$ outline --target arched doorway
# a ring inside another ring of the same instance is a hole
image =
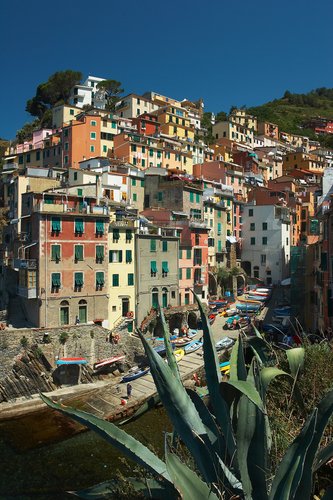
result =
[[[152,306],[153,308],[157,308],[159,303],[159,297],[158,290],[157,288],[153,288],[152,291]]]
[[[168,289],[164,287],[163,289],[162,287],[162,307],[165,308],[168,306]]]
[[[60,325],[68,325],[69,323],[69,305],[68,301],[64,300],[60,302]]]
[[[79,322],[82,323],[87,323],[87,304],[86,300],[83,299],[79,301]]]
[[[129,308],[129,298],[125,297],[123,298],[122,299],[122,316],[125,317],[126,317],[130,309]]]

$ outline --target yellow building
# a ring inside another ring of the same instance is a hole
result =
[[[82,108],[79,108],[73,105],[61,104],[63,105],[54,106],[52,109],[52,125],[55,129],[60,128],[65,124],[69,124],[73,120],[74,120],[77,115],[83,112]]]
[[[108,292],[109,298],[108,325],[111,330],[127,319],[127,325],[128,331],[132,331],[135,312],[135,258],[134,254],[135,246],[135,221],[127,220],[115,220],[115,213],[113,220],[111,216],[108,238],[108,250],[109,260],[108,269],[109,281],[108,279],[109,288]]]
[[[316,174],[323,174],[324,170],[327,165],[324,161],[319,160],[317,156],[315,155],[302,152],[290,152],[283,158],[283,174],[287,174],[291,172],[295,169],[307,170]]]
[[[253,116],[246,113],[246,110],[242,109],[236,109],[232,110],[229,116],[229,120],[237,124],[257,132],[258,123],[257,125],[257,118]]]
[[[190,120],[188,116],[188,111],[183,108],[169,105],[159,109],[153,113],[157,115],[159,123],[161,124],[161,132],[169,136],[178,138],[186,140],[194,141],[194,130],[191,125]]]

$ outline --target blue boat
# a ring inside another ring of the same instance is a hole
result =
[[[251,312],[256,312],[260,310],[261,306],[260,304],[242,303],[237,303],[235,307],[236,307],[236,309],[240,311]]]
[[[160,345],[153,348],[155,351],[157,353],[162,356],[164,356],[166,353],[166,349],[164,344],[162,345]],[[175,349],[175,345],[173,344],[171,344],[173,350]]]
[[[88,364],[88,361],[84,358],[69,357],[67,358],[61,358],[56,361],[56,365],[75,365],[73,364],[80,365],[84,365]]]
[[[230,365],[230,359],[229,361],[223,362],[222,361],[219,365],[221,369],[222,368],[226,366]]]
[[[184,347],[185,354],[188,354],[197,350],[202,347],[203,344],[204,343],[198,340],[195,340],[191,342]]]
[[[139,368],[134,371],[133,372],[126,375],[122,378],[121,382],[126,383],[124,382],[129,382],[145,375],[150,371],[150,369],[149,367],[145,369],[141,369]]]

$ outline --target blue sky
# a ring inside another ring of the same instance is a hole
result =
[[[228,111],[232,105],[256,105],[281,96],[286,89],[295,92],[305,92],[318,87],[332,87],[333,69],[331,34],[332,30],[333,4],[330,0],[315,2],[308,0],[253,1],[211,0],[139,0],[115,1],[59,0],[55,2],[16,0],[3,0],[1,11],[0,45],[2,54],[2,91],[0,95],[0,137],[11,139],[22,125],[32,119],[25,111],[26,100],[35,94],[36,87],[56,71],[67,69],[79,70],[84,74],[121,80],[126,93],[153,90],[178,99],[203,97],[206,111]]]

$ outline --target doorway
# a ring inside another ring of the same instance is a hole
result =
[[[129,311],[129,299],[127,298],[122,298],[122,316],[125,317],[126,317]]]
[[[80,300],[79,303],[79,318],[80,324],[85,323],[87,323],[87,304],[85,300]]]
[[[63,325],[68,325],[69,323],[69,303],[66,301],[62,301],[60,304],[60,324]]]

